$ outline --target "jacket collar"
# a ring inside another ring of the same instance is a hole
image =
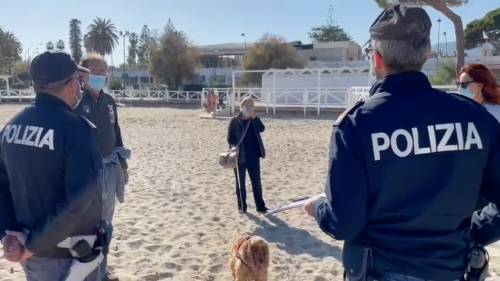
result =
[[[60,107],[66,109],[70,111],[74,110],[62,100],[59,98],[50,94],[46,93],[37,93],[36,96],[34,104],[48,104],[52,106]]]
[[[431,89],[432,87],[427,77],[424,73],[416,71],[408,71],[410,72],[405,72],[393,74],[389,75],[378,81],[374,84],[370,90],[370,97],[377,93],[383,92],[398,93],[404,93],[408,91],[422,90]]]
[[[101,100],[103,93],[104,95],[104,90],[101,90],[99,93],[98,99],[96,100],[94,100],[94,99],[91,92],[86,89],[83,90],[84,93],[83,97],[84,99],[88,98],[89,99],[95,103],[97,103]]]

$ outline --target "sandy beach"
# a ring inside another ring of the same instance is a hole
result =
[[[310,281],[342,280],[341,252],[341,242],[335,241],[320,231],[315,222],[301,210],[294,210],[274,216],[264,217],[256,213],[252,196],[248,195],[249,215],[243,216],[237,213],[233,173],[218,166],[215,156],[226,147],[226,131],[229,120],[208,120],[199,118],[199,110],[163,108],[119,108],[119,115],[125,142],[133,151],[133,157],[130,163],[130,183],[127,189],[125,203],[118,206],[115,218],[115,236],[112,244],[109,263],[121,280],[175,280],[226,281],[231,279],[228,267],[228,253],[229,243],[235,230],[261,236],[269,242],[271,251],[270,280]],[[262,118],[268,130],[262,135],[269,155],[262,163],[262,173],[264,196],[269,207],[274,207],[290,200],[318,193],[323,190],[327,169],[327,153],[332,121],[324,120],[289,118]],[[0,260],[0,281],[23,280],[21,267]],[[24,107],[19,105],[0,105],[0,123],[2,127],[14,114]],[[490,252],[492,275],[500,273],[500,251],[492,248]],[[489,280],[500,280],[493,275]]]

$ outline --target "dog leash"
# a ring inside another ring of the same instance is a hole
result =
[[[236,244],[235,247],[235,254],[236,258],[240,260],[242,263],[244,265],[249,268],[251,268],[243,259],[240,254],[240,250],[245,243],[252,238],[250,236],[246,236],[244,237],[239,239]]]

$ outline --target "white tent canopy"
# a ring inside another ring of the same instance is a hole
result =
[[[262,73],[262,80],[261,89],[268,89],[275,88],[284,89],[313,88],[348,88],[358,86],[369,86],[370,79],[369,74],[369,67],[339,67],[337,68],[315,68],[293,69],[277,69],[261,70],[239,71],[233,72],[233,88],[238,88],[236,84],[235,74],[242,75],[246,73]]]

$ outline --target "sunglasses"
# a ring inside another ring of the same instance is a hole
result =
[[[467,82],[456,82],[457,87],[459,88],[466,89],[468,88],[470,84],[475,83],[475,81],[469,81]]]

